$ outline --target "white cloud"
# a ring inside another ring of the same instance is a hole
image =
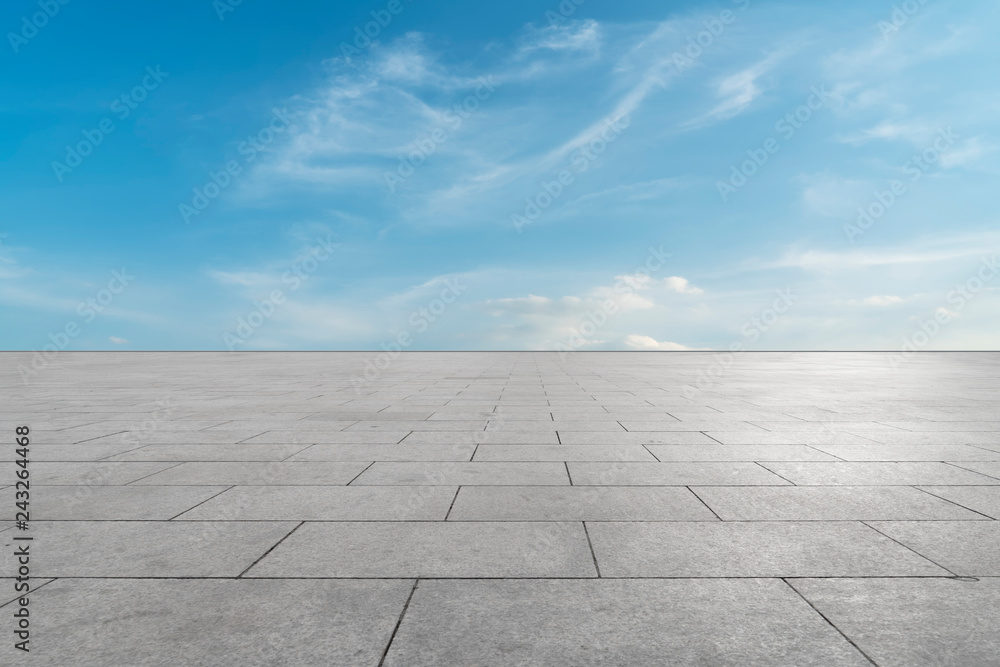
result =
[[[904,302],[904,299],[898,296],[892,295],[874,295],[858,301],[853,299],[848,301],[848,305],[860,305],[881,307],[893,305]]]
[[[431,74],[432,61],[430,56],[423,47],[423,37],[418,33],[407,33],[404,37],[393,43],[391,47],[385,48],[376,45],[372,47],[372,51],[375,56],[371,65],[372,70],[379,79],[387,81],[396,81],[411,84],[419,84],[425,81]]]
[[[109,340],[116,345],[122,345],[130,342],[126,339],[114,336],[109,336]]]
[[[276,276],[264,273],[248,271],[238,272],[231,272],[213,269],[208,271],[207,274],[218,283],[225,285],[234,285],[246,287],[256,288],[272,284],[278,280]]]
[[[553,25],[542,28],[529,28],[528,36],[518,52],[519,58],[538,50],[565,51],[587,51],[596,55],[601,45],[601,31],[600,26],[595,20],[587,20],[582,22]]]
[[[802,187],[802,202],[808,212],[822,217],[841,218],[854,210],[857,201],[863,201],[865,197],[870,195],[872,185],[867,181],[845,178],[825,172],[808,175],[801,174],[793,180]]]
[[[847,135],[840,139],[841,142],[856,145],[860,145],[872,140],[897,141],[905,141],[917,146],[923,146],[930,143],[937,135],[941,128],[941,124],[923,120],[898,121],[892,120],[885,120],[870,128]]]
[[[951,168],[973,163],[986,154],[992,151],[992,147],[985,145],[980,138],[974,137],[966,141],[959,147],[949,150],[941,154],[940,159],[941,166],[945,168]]]
[[[787,55],[789,50],[785,49],[774,53],[747,68],[726,77],[716,84],[716,96],[723,99],[715,107],[702,116],[686,123],[687,127],[699,127],[711,122],[727,120],[743,112],[763,93],[761,78],[771,71],[776,64]]]
[[[625,345],[631,349],[640,350],[682,351],[686,351],[705,348],[692,348],[678,343],[666,341],[658,341],[652,337],[641,335],[631,334],[626,337],[624,341]]]
[[[788,268],[798,268],[817,271],[846,270],[864,267],[921,264],[926,265],[960,259],[992,256],[996,254],[992,249],[1000,247],[1000,232],[986,232],[959,236],[928,238],[905,245],[868,251],[862,249],[837,252],[821,250],[789,250],[780,260],[763,262],[754,260],[744,264],[743,268],[749,270]]]
[[[663,283],[666,288],[680,294],[689,294],[696,295],[705,292],[701,289],[690,284],[688,280],[679,276],[671,276],[664,279]]]

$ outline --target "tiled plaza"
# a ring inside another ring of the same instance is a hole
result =
[[[0,353],[2,488],[0,665],[128,665],[506,666],[515,665],[1000,665],[1000,353],[919,353],[906,358],[884,353],[404,353],[393,359],[374,353],[59,353],[21,378],[33,354]],[[30,655],[14,650],[15,536],[31,540]],[[30,426],[30,528],[14,527],[15,426]]]

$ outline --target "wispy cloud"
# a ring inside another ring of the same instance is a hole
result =
[[[704,114],[686,123],[686,127],[701,127],[713,123],[727,120],[745,111],[759,97],[763,94],[766,84],[761,81],[776,65],[791,52],[788,48],[772,53],[756,63],[731,75],[724,77],[715,84],[715,97],[722,99],[717,105]]]

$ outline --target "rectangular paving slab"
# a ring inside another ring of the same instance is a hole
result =
[[[451,486],[246,486],[232,488],[176,517],[181,520],[219,521],[234,520],[351,521],[414,521],[445,520],[458,488]]]
[[[582,523],[533,522],[528,523],[404,522],[357,523],[306,523],[246,573],[248,577],[467,577],[534,578],[557,577],[590,577],[598,575]]]
[[[51,666],[107,667],[113,665],[138,665],[172,667],[180,665],[315,665],[353,667],[377,667],[414,584],[406,580],[208,580],[62,579],[47,585],[31,596],[32,637],[30,654],[8,664]]]
[[[125,485],[176,465],[172,462],[55,462],[34,460],[30,464],[30,477],[32,485]],[[13,479],[14,463],[2,463],[0,467],[0,474],[5,479]]]
[[[641,445],[481,445],[476,449],[473,461],[657,461],[651,452]]]
[[[288,458],[287,461],[364,461],[368,462],[381,461],[470,461],[476,449],[476,444],[427,445],[409,444],[316,444]]]
[[[934,579],[797,579],[789,581],[810,603],[878,665],[886,667],[937,667],[941,665],[967,666],[996,665],[1000,654],[1000,579],[985,578],[978,580]]]
[[[1000,479],[992,478],[941,462],[763,462],[762,466],[797,485],[870,485],[874,486],[911,485],[1000,485]]]
[[[725,521],[811,520],[987,520],[984,516],[911,487],[846,486],[826,487],[789,486],[783,487],[706,487],[692,489],[716,513]]]
[[[775,522],[702,523],[607,522],[588,524],[588,531],[602,577],[772,577],[949,576],[949,572],[864,525],[856,522]]]
[[[863,445],[833,445],[815,444],[816,449],[848,461],[1000,461],[1000,454],[981,447],[961,444],[930,444],[908,445],[871,444]]]
[[[527,463],[523,462],[444,462],[438,463],[376,462],[354,481],[352,485],[444,485],[448,486],[477,484],[494,485],[533,485],[570,484],[564,463],[550,462]]]
[[[298,485],[346,485],[368,467],[369,463],[361,462],[246,462],[204,462],[187,462],[134,482],[132,486],[147,485],[201,485],[210,484],[275,486]]]
[[[781,580],[740,579],[634,580],[494,581],[420,581],[386,657],[386,667],[419,665],[501,667],[512,665],[550,665],[555,667],[657,665],[795,665],[800,667],[853,666],[871,665],[868,660]]]
[[[724,445],[720,444],[678,445],[665,445],[649,444],[646,448],[662,462],[675,461],[837,461],[836,457],[806,445]]]
[[[871,522],[871,526],[893,539],[960,576],[977,577],[1000,577],[1000,522],[943,521],[939,522]]]
[[[36,487],[31,497],[31,518],[37,520],[168,520],[226,490],[227,486],[190,486],[186,487],[170,486],[96,486],[54,486]]]
[[[674,462],[652,463],[647,462],[605,463],[569,462],[567,466],[574,485],[671,485],[676,486],[701,485],[790,485],[787,481],[755,463],[749,462]]]
[[[448,517],[449,521],[717,521],[717,517],[686,487],[543,486],[521,487],[463,486],[459,491]]]
[[[919,489],[994,519],[1000,520],[1000,487],[994,486],[974,486],[946,487],[924,486]]]
[[[32,521],[30,530],[35,545],[31,561],[31,576],[56,577],[236,577],[255,562],[294,528],[298,522],[250,522],[240,521],[212,522],[148,521]],[[19,531],[6,531],[0,535],[5,552],[13,552],[13,535]],[[0,564],[0,576],[13,576],[14,559],[6,558]]]

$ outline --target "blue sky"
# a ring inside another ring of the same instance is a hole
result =
[[[589,1],[493,3],[390,1],[356,3],[181,0],[168,4],[42,0],[5,3],[0,20],[6,35],[0,72],[0,346],[4,349],[383,349],[827,349],[996,349],[1000,343],[997,207],[1000,7],[994,2],[837,3]]]

